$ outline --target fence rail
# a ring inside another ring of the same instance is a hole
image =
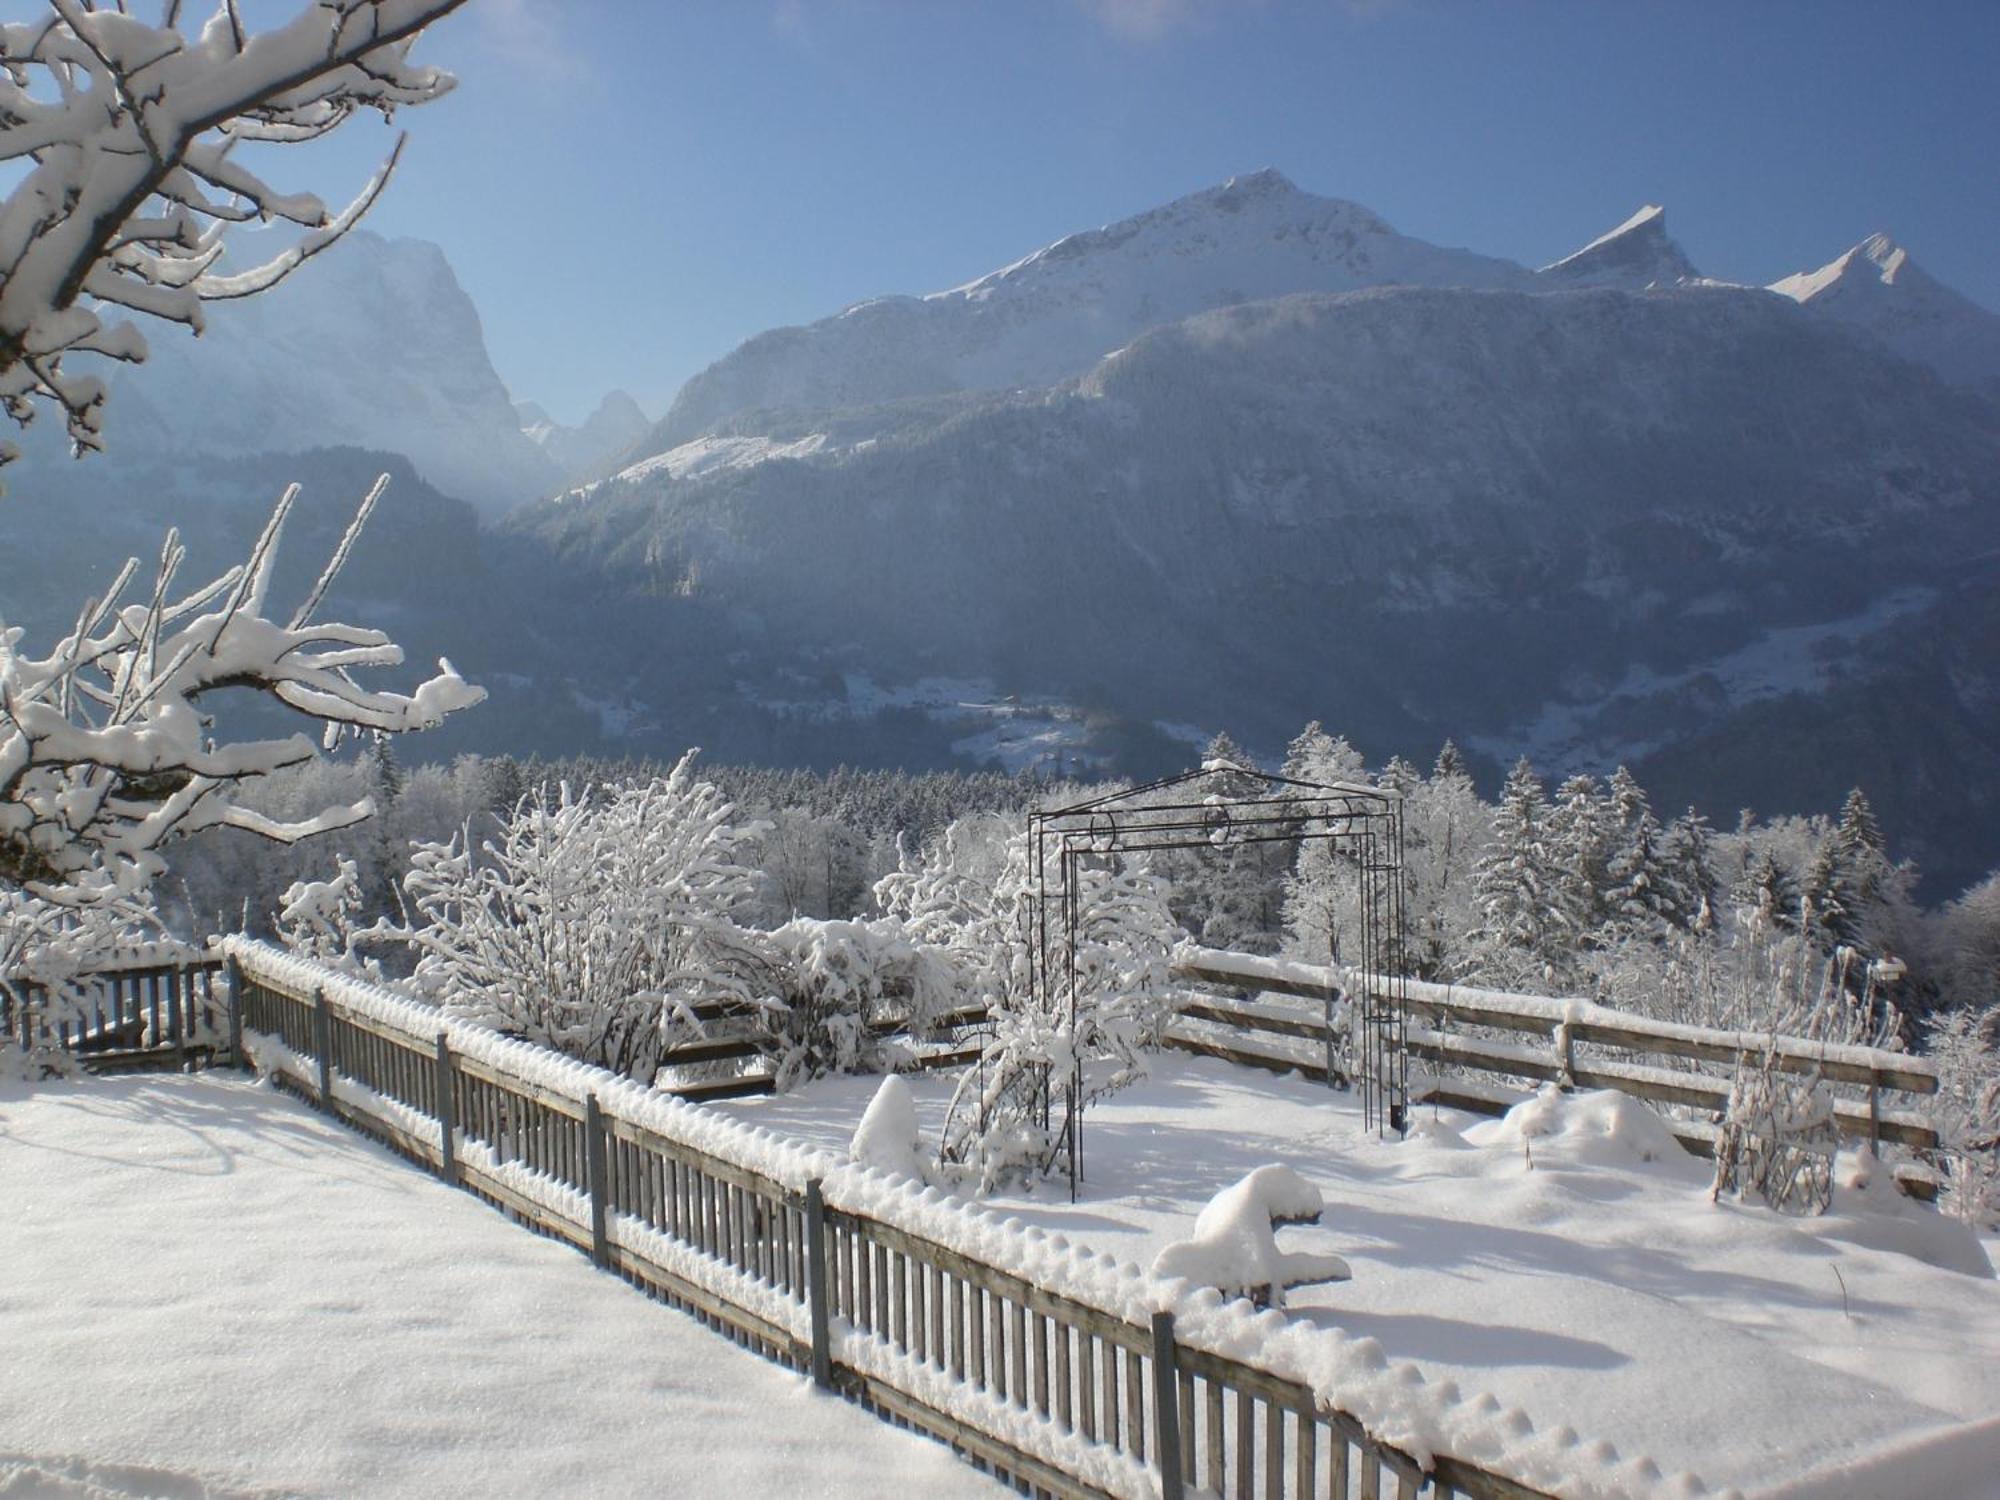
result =
[[[51,1049],[70,1053],[90,1069],[103,1072],[154,1067],[206,1058],[220,1043],[224,1008],[215,981],[222,968],[221,958],[204,955],[83,972],[61,989],[27,979],[0,986],[0,1033],[29,1051]]]
[[[1931,1153],[1940,1140],[1926,1113],[1885,1108],[1884,1094],[1935,1094],[1939,1077],[1929,1060],[1893,1051],[1658,1022],[1582,1002],[1427,984],[1409,981],[1409,1053],[1434,1064],[1492,1077],[1582,1088],[1612,1088],[1652,1102],[1684,1106],[1718,1118],[1730,1102],[1730,1078],[1655,1066],[1633,1059],[1656,1057],[1734,1065],[1771,1058],[1779,1070],[1857,1087],[1864,1097],[1834,1100],[1834,1121],[1841,1134],[1878,1148],[1885,1142]],[[1201,948],[1183,953],[1172,973],[1186,983],[1318,1001],[1316,1010],[1190,994],[1177,1005],[1181,1023],[1168,1032],[1169,1045],[1272,1071],[1313,1071],[1340,1083],[1334,999],[1355,979],[1344,970]],[[1442,1104],[1488,1114],[1502,1113],[1520,1098],[1517,1090],[1441,1074],[1423,1096]],[[1669,1118],[1666,1123],[1686,1150],[1712,1156],[1716,1131],[1711,1119]],[[1899,1186],[1916,1197],[1935,1198],[1938,1183],[1927,1167],[1905,1162],[1895,1172]],[[1463,1033],[1460,1027],[1502,1031],[1520,1042]],[[1276,1038],[1275,1047],[1251,1039]]]
[[[507,1067],[468,1031],[406,1006],[399,1021],[328,996],[346,983],[307,984],[305,966],[250,943],[231,943],[230,1028],[293,1090],[435,1171],[758,1352],[802,1370],[881,1415],[944,1440],[1024,1493],[1066,1496],[1262,1496],[1304,1500],[1408,1500],[1421,1492],[1505,1500],[1542,1493],[1468,1462],[1441,1455],[1428,1473],[1412,1457],[1374,1438],[1354,1416],[1326,1407],[1306,1386],[1178,1337],[1171,1312],[1137,1322],[1003,1267],[827,1191],[825,1174],[790,1183],[701,1146],[702,1124],[672,1129],[628,1113],[631,1084],[569,1063],[565,1077],[596,1077],[602,1086],[571,1093],[535,1067]],[[665,1118],[714,1122],[697,1108]]]

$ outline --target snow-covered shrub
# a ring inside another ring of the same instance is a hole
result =
[[[414,920],[402,936],[418,953],[412,984],[453,1013],[649,1082],[674,1039],[699,1032],[693,1006],[715,999],[751,1004],[767,995],[769,960],[761,944],[733,919],[753,897],[757,877],[738,857],[757,829],[734,821],[734,809],[713,786],[695,777],[691,750],[665,778],[577,794],[568,787],[529,794],[476,851],[465,835],[415,849],[405,885]]]
[[[1775,1051],[1767,1051],[1760,1060],[1740,1065],[1715,1147],[1714,1197],[1726,1192],[1755,1197],[1783,1213],[1820,1214],[1831,1205],[1834,1161],[1839,1142],[1832,1095],[1817,1073],[1801,1076],[1780,1072]]]
[[[0,1080],[68,1074],[74,1065],[50,1035],[66,1024],[81,1025],[89,971],[156,956],[159,943],[169,940],[154,909],[139,899],[101,891],[80,905],[59,904],[23,891],[0,887]]]
[[[275,923],[278,940],[288,948],[323,965],[371,979],[381,978],[381,963],[361,955],[357,948],[369,930],[359,925],[366,903],[357,861],[337,855],[335,873],[329,880],[295,882],[284,890]]]
[[[1940,1070],[1940,1086],[1932,1111],[1939,1135],[1947,1210],[1981,1228],[2000,1228],[2000,1044],[2000,1005],[1980,1010],[1958,1010],[1935,1017],[1928,1026],[1929,1053]]]
[[[849,1155],[853,1162],[886,1171],[923,1178],[925,1163],[914,1099],[904,1078],[891,1074],[883,1079],[857,1127],[850,1144]]]
[[[974,1169],[986,1185],[1011,1175],[1047,1171],[1060,1158],[1071,1120],[1092,1101],[1143,1076],[1142,1049],[1156,1045],[1170,1013],[1167,985],[1171,954],[1179,934],[1161,881],[1143,865],[1109,857],[1077,862],[1077,917],[1073,970],[1065,930],[1052,922],[1049,982],[1037,991],[1030,962],[1035,886],[1027,835],[1012,837],[996,870],[977,840],[959,839],[956,826],[938,847],[878,885],[878,900],[914,937],[946,958],[960,993],[987,1005],[988,1022],[981,1058],[962,1078],[950,1106],[940,1146],[940,1161]]]
[[[1225,1296],[1247,1296],[1259,1307],[1282,1307],[1286,1289],[1349,1279],[1352,1271],[1340,1256],[1319,1252],[1285,1250],[1277,1244],[1275,1232],[1280,1227],[1318,1223],[1325,1206],[1319,1189],[1291,1167],[1273,1164],[1258,1168],[1213,1197],[1197,1216],[1191,1237],[1165,1245],[1151,1267],[1156,1276],[1184,1279],[1220,1290]]]
[[[769,984],[774,992],[758,1001],[754,1035],[775,1064],[779,1089],[821,1074],[880,1070],[889,1058],[888,1037],[894,1031],[920,1032],[949,1005],[954,991],[948,964],[940,955],[918,946],[897,920],[827,921],[801,918],[762,936],[770,952]]]

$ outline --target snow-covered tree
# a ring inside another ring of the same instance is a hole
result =
[[[386,477],[370,492],[319,580],[283,624],[265,615],[276,550],[298,488],[287,490],[245,563],[182,595],[177,588],[184,549],[170,532],[150,589],[127,602],[138,564],[129,562],[102,599],[86,606],[74,630],[43,657],[26,654],[21,628],[0,629],[0,883],[76,900],[94,892],[136,893],[161,872],[163,844],[206,828],[228,825],[284,842],[356,822],[373,811],[367,799],[285,823],[259,814],[238,799],[244,783],[314,758],[319,750],[308,736],[217,744],[209,700],[227,690],[249,688],[321,725],[323,746],[346,730],[398,733],[426,728],[485,697],[441,660],[438,673],[409,694],[366,689],[355,678],[363,669],[398,665],[403,652],[381,631],[313,620],[384,486]]]
[[[1936,937],[1946,994],[1957,1003],[1981,1008],[2000,1003],[2000,870],[1993,871],[1965,892],[1939,915]]]
[[[1934,1017],[1927,1028],[1928,1051],[1940,1070],[1940,1089],[1932,1111],[1941,1138],[1947,1209],[1983,1228],[2000,1227],[2000,1004],[1979,1009],[1959,1008]]]
[[[105,387],[99,378],[67,368],[70,356],[92,354],[135,363],[146,357],[145,339],[131,322],[104,323],[106,309],[131,312],[201,330],[203,302],[249,296],[267,289],[354,226],[386,185],[402,143],[351,204],[336,215],[312,194],[277,190],[254,171],[239,146],[295,145],[324,138],[363,110],[382,114],[432,101],[452,88],[451,75],[410,61],[410,47],[421,31],[464,0],[311,0],[287,23],[252,34],[236,0],[222,0],[196,33],[183,29],[181,0],[164,0],[157,25],[93,0],[51,0],[43,18],[0,26],[0,160],[22,164],[0,215],[0,403],[18,424],[31,420],[38,400],[58,407],[77,452],[101,448]],[[263,265],[226,275],[217,269],[228,224],[275,219],[305,233]]]
[[[1475,886],[1480,925],[1472,938],[1468,968],[1474,976],[1492,983],[1536,988],[1561,985],[1568,975],[1575,951],[1576,919],[1562,901],[1562,871],[1551,843],[1550,811],[1542,783],[1525,755],[1510,772],[1493,818],[1491,838],[1476,866]]]
[[[284,146],[322,139],[360,111],[389,112],[439,97],[451,77],[408,60],[415,36],[463,0],[315,0],[288,23],[251,35],[234,0],[223,0],[197,34],[183,32],[180,0],[166,0],[157,26],[90,0],[52,0],[41,20],[0,26],[0,159],[18,164],[0,215],[0,407],[24,425],[43,401],[57,405],[78,453],[102,447],[103,381],[66,365],[77,354],[141,361],[146,342],[131,323],[104,324],[107,308],[201,328],[202,302],[262,292],[348,230],[380,193],[395,159],[337,216],[309,194],[278,192],[249,167],[238,145]],[[220,690],[247,687],[328,727],[394,733],[427,726],[482,697],[445,665],[410,696],[362,689],[354,672],[401,662],[401,651],[380,631],[311,622],[383,486],[378,482],[315,588],[285,624],[263,616],[274,551],[297,490],[286,493],[244,566],[178,594],[183,549],[170,531],[151,587],[127,598],[140,570],[134,559],[46,656],[30,655],[20,630],[0,630],[0,888],[23,887],[68,901],[134,893],[161,872],[160,848],[172,838],[225,824],[288,840],[366,816],[361,802],[284,824],[254,815],[235,795],[245,782],[313,756],[308,738],[221,744],[206,714]],[[276,219],[307,231],[269,263],[233,275],[217,271],[227,224]]]
[[[566,786],[527,795],[495,836],[475,849],[465,835],[415,849],[405,884],[414,918],[404,938],[418,954],[412,985],[454,1013],[649,1082],[669,1044],[700,1029],[692,1008],[716,998],[753,1006],[772,994],[769,952],[735,920],[756,896],[757,876],[741,859],[759,830],[737,822],[734,808],[713,785],[696,778],[691,750],[665,778],[583,793]]]
[[[322,964],[373,978],[381,977],[380,963],[363,957],[358,951],[364,928],[362,917],[367,905],[357,861],[337,855],[333,874],[326,880],[297,881],[283,891],[276,919],[276,934],[280,942],[293,951]]]
[[[1595,935],[1612,914],[1610,865],[1618,849],[1616,813],[1594,776],[1580,772],[1565,779],[1558,788],[1549,813],[1549,840],[1558,871],[1556,897],[1584,938]]]
[[[1142,864],[1113,857],[1079,860],[1073,992],[1065,934],[1052,934],[1054,975],[1038,993],[1029,955],[1034,942],[1032,853],[1025,833],[1010,837],[996,870],[989,842],[955,824],[941,844],[877,886],[883,909],[955,967],[961,992],[987,1004],[990,1026],[979,1063],[963,1076],[949,1110],[940,1147],[940,1161],[972,1171],[989,1184],[1013,1173],[1048,1171],[1060,1158],[1069,1122],[1064,1116],[1141,1075],[1141,1050],[1156,1043],[1168,1016],[1168,967],[1180,931],[1168,907],[1163,882]],[[1081,1094],[1070,1086],[1081,1075]]]

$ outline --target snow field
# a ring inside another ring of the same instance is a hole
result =
[[[1806,1220],[1708,1196],[1709,1166],[1683,1153],[1651,1112],[1618,1095],[1539,1096],[1507,1121],[1423,1109],[1407,1142],[1365,1138],[1351,1097],[1302,1080],[1255,1076],[1208,1059],[1152,1058],[1153,1077],[1094,1108],[1085,1127],[1085,1200],[1072,1209],[1059,1188],[997,1198],[964,1226],[1000,1218],[1034,1249],[1061,1249],[1068,1264],[1100,1267],[1099,1296],[1118,1286],[1114,1261],[1146,1261],[1187,1234],[1202,1204],[1258,1165],[1290,1165],[1324,1193],[1323,1225],[1285,1230],[1286,1244],[1343,1256],[1354,1281],[1290,1293],[1288,1312],[1259,1314],[1185,1287],[1173,1297],[1181,1337],[1299,1375],[1386,1437],[1420,1451],[1424,1441],[1566,1494],[1654,1494],[1800,1484],[1813,1496],[1881,1496],[1886,1473],[1944,1495],[1994,1492],[1949,1475],[2000,1474],[2000,1291],[1985,1246],[1961,1225],[1904,1199],[1865,1160],[1844,1152],[1834,1212]],[[834,1078],[789,1096],[729,1102],[725,1111],[831,1147],[846,1143],[876,1083]],[[926,1138],[934,1141],[950,1080],[909,1079]]]
[[[1002,1493],[939,1445],[897,1431],[598,1272],[572,1250],[527,1231],[294,1101],[245,1079],[214,1073],[49,1085],[0,1095],[0,1260],[10,1271],[0,1286],[0,1495],[258,1497],[281,1494],[869,1496],[890,1492],[956,1497]]]

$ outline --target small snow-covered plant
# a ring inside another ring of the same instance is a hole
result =
[[[323,965],[373,979],[381,978],[381,963],[361,956],[356,949],[368,930],[357,924],[367,905],[356,860],[337,855],[334,875],[328,880],[295,882],[283,892],[275,923],[276,936],[284,946]]]
[[[1716,1143],[1713,1198],[1725,1192],[1754,1196],[1783,1213],[1822,1214],[1831,1204],[1834,1160],[1839,1140],[1832,1095],[1817,1072],[1802,1076],[1782,1073],[1774,1047],[1757,1062],[1740,1065]]]
[[[884,1077],[857,1127],[849,1147],[850,1159],[858,1164],[923,1179],[925,1163],[914,1099],[904,1078],[893,1074]]]
[[[473,850],[466,835],[416,847],[404,885],[413,915],[403,937],[419,955],[411,983],[452,1013],[649,1082],[672,1041],[700,1031],[695,1006],[714,999],[750,1006],[768,995],[768,956],[735,918],[755,898],[756,876],[738,857],[760,828],[735,822],[735,809],[712,784],[696,779],[691,750],[665,778],[579,794],[566,785],[529,794],[502,822],[498,835]]]
[[[58,904],[27,892],[0,887],[0,1077],[35,1078],[67,1074],[73,1065],[56,1040],[63,1025],[80,1025],[90,971],[143,957],[148,947],[167,939],[156,910],[141,900],[105,890],[76,905]]]
[[[1980,1228],[2000,1228],[2000,1045],[2000,1004],[1980,1010],[1960,1009],[1935,1017],[1928,1026],[1929,1053],[1939,1068],[1940,1086],[1932,1110],[1940,1138],[1946,1209]]]
[[[940,956],[914,944],[901,924],[888,918],[871,921],[823,921],[801,917],[763,936],[772,954],[770,981],[776,993],[759,1003],[754,1033],[776,1064],[778,1089],[822,1074],[881,1070],[888,1058],[887,1039],[893,1031],[921,1032],[949,1003],[952,987],[948,965]]]

